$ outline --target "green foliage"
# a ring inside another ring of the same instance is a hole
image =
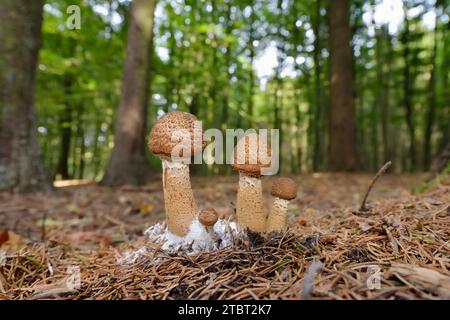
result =
[[[149,107],[149,126],[163,113],[175,109],[192,112],[204,121],[204,128],[220,128],[279,127],[282,132],[282,171],[290,172],[325,170],[327,161],[328,113],[329,106],[327,1],[241,1],[229,0],[181,1],[159,0],[157,10],[154,45],[151,71],[151,99]],[[450,58],[447,1],[438,1],[435,8],[430,1],[404,1],[404,8],[410,18],[393,33],[387,24],[373,23],[374,8],[380,1],[357,0],[352,2],[351,19],[353,35],[352,46],[354,57],[353,73],[358,129],[358,145],[361,162],[370,170],[377,170],[385,160],[392,160],[396,171],[422,168],[420,160],[413,166],[408,152],[411,142],[405,117],[405,96],[411,100],[415,130],[414,144],[421,145],[425,140],[426,116],[430,100],[430,71],[435,64],[436,80],[432,85],[436,96],[436,113],[432,123],[431,154],[425,156],[419,146],[415,151],[418,159],[435,154],[450,138],[450,118],[448,85]],[[101,176],[112,146],[115,111],[119,100],[126,43],[127,21],[130,8],[130,1],[52,0],[45,5],[42,46],[38,71],[37,99],[40,140],[45,162],[53,174],[59,178],[64,130],[70,130],[68,164],[70,176],[97,179]],[[252,65],[258,57],[275,47],[277,64],[271,77],[259,80]],[[68,30],[65,24],[67,17],[66,8],[73,4],[81,6],[81,30]],[[423,16],[430,12],[438,13],[438,28],[433,31],[423,24]],[[160,161],[149,154],[149,159],[158,169]],[[437,40],[436,59],[432,59],[433,42]],[[208,173],[212,169],[204,167],[199,172]],[[406,66],[409,79],[405,88]]]

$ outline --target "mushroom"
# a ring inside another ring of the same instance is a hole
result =
[[[246,227],[253,232],[264,233],[266,229],[266,213],[263,204],[261,176],[262,174],[261,169],[270,166],[270,164],[263,164],[261,160],[262,152],[267,152],[266,156],[270,156],[271,150],[267,148],[267,144],[265,140],[261,139],[257,133],[249,133],[239,140],[234,150],[232,167],[239,172],[239,184],[237,196],[237,206],[236,217],[239,224]]]
[[[279,177],[274,183],[271,190],[271,195],[275,197],[270,214],[267,221],[267,232],[269,233],[275,231],[282,231],[285,229],[286,225],[287,208],[290,200],[296,199],[297,193],[297,186],[293,180],[289,178],[283,177]]]
[[[200,136],[195,132],[198,119],[193,115],[189,113],[177,111],[173,111],[166,114],[157,121],[151,131],[148,142],[149,150],[162,159],[163,175],[163,184],[167,226],[169,231],[176,236],[183,237],[189,233],[191,224],[197,216],[198,212],[190,182],[189,169],[187,162],[190,158],[204,149],[201,129]],[[176,158],[172,157],[172,152],[175,147],[180,148],[180,143],[182,147],[180,154],[176,154]],[[184,154],[185,150],[191,151]]]
[[[211,234],[214,232],[213,227],[218,220],[218,215],[215,209],[210,207],[206,208],[205,208],[200,212],[199,217],[199,222],[204,226],[207,231]]]

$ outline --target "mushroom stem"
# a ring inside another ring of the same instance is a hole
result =
[[[166,215],[166,220],[169,231],[178,236],[182,237],[187,235],[191,225],[197,215],[198,211],[191,186],[190,182],[189,169],[188,165],[180,162],[176,162],[162,159],[163,169],[163,184]]]
[[[266,219],[266,215],[263,204],[261,179],[250,176],[240,171],[239,176],[239,186],[237,196],[237,222],[242,225],[247,227],[252,231],[260,233],[265,232]]]
[[[267,220],[267,232],[269,233],[275,231],[282,231],[285,229],[286,225],[287,208],[288,208],[289,201],[275,196],[272,208]]]

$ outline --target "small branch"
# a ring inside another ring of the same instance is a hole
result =
[[[361,204],[359,211],[367,211],[366,202],[369,195],[375,183],[380,176],[391,166],[392,162],[390,161],[389,161],[383,165],[379,170],[373,179],[370,185],[369,186],[367,191]]]
[[[45,243],[46,239],[46,223],[47,213],[48,212],[44,211],[42,219],[41,232],[41,241]]]

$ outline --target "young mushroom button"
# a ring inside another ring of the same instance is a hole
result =
[[[272,187],[271,195],[275,197],[273,203],[272,208],[267,221],[267,232],[269,233],[275,231],[283,231],[286,227],[287,208],[290,200],[296,199],[297,193],[297,186],[293,180],[289,178],[281,177],[276,180]]]
[[[191,224],[197,216],[198,212],[190,182],[189,172],[189,168],[186,161],[204,149],[205,145],[202,139],[203,133],[196,128],[197,119],[194,115],[185,112],[175,111],[166,114],[157,121],[151,131],[148,142],[149,150],[162,159],[163,173],[163,184],[166,213],[166,220],[169,231],[178,236],[183,237],[187,235],[190,229]],[[171,157],[173,152],[176,152],[175,157]]]
[[[214,208],[205,208],[200,212],[199,217],[199,222],[203,225],[204,225],[206,229],[210,232],[212,232],[212,229],[215,224],[218,220],[218,215]]]

